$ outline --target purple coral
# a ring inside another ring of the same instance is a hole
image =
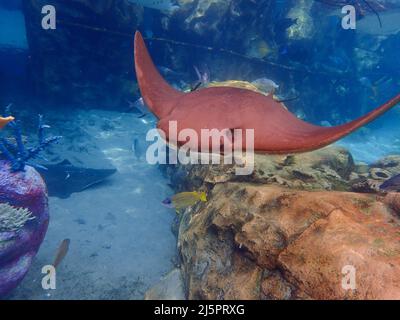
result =
[[[5,296],[20,283],[27,272],[43,240],[46,233],[49,221],[49,215],[47,191],[45,183],[38,172],[33,168],[29,166],[25,166],[25,171],[12,172],[10,161],[0,160],[0,203],[9,205],[15,208],[23,208],[29,210],[32,217],[18,230],[0,230],[0,297]]]

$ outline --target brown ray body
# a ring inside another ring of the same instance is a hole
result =
[[[214,87],[201,89],[190,93],[183,93],[172,88],[161,76],[155,67],[148,52],[141,34],[137,32],[135,36],[135,64],[138,83],[144,100],[151,110],[159,119],[158,128],[164,131],[169,139],[169,121],[177,121],[178,131],[189,128],[195,130],[200,138],[202,129],[216,129],[220,130],[229,129],[254,129],[254,151],[275,154],[286,154],[316,150],[332,143],[340,139],[373,120],[400,102],[400,94],[388,102],[372,111],[364,116],[346,124],[334,127],[323,127],[310,124],[299,119],[271,97],[248,90],[230,87]],[[244,143],[243,148],[247,147]]]

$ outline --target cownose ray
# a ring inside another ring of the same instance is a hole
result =
[[[63,199],[68,198],[73,193],[81,192],[104,182],[109,177],[116,173],[117,169],[97,169],[81,167],[77,167],[71,164],[67,159],[61,162],[54,164],[45,164],[36,168],[43,178],[46,183],[49,195]]]
[[[14,121],[14,117],[10,116],[8,117],[0,117],[0,129],[2,129],[10,122]]]
[[[159,120],[157,128],[165,134],[165,139],[169,142],[169,121],[176,121],[178,134],[182,129],[191,129],[196,132],[200,140],[199,147],[205,143],[211,150],[215,150],[209,141],[201,141],[201,129],[231,130],[242,129],[243,133],[242,141],[245,142],[244,134],[246,129],[254,129],[254,152],[274,154],[289,154],[316,150],[328,145],[344,137],[370,122],[390,109],[400,102],[400,94],[384,104],[363,116],[346,124],[333,127],[324,127],[311,124],[299,119],[285,108],[282,103],[275,101],[271,95],[267,96],[245,89],[230,87],[216,87],[204,88],[188,93],[181,92],[173,88],[165,81],[157,70],[150,56],[140,32],[135,33],[135,50],[134,54],[137,79],[141,93],[146,104]],[[242,147],[246,149],[246,142]],[[221,147],[224,143],[220,141]]]

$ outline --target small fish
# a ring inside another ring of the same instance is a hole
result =
[[[173,5],[171,0],[129,0],[129,2],[143,6],[149,8],[164,11],[172,11],[176,10],[180,7],[176,5]]]
[[[398,174],[387,180],[382,184],[379,186],[380,190],[388,192],[399,192],[400,190],[400,174]]]
[[[280,89],[279,88],[279,84],[278,86],[274,81],[267,78],[261,78],[252,82],[253,85],[257,87],[257,89],[268,94],[274,94],[276,90]]]
[[[9,122],[14,121],[14,117],[10,116],[4,118],[2,117],[0,117],[0,129],[4,128]]]
[[[371,98],[376,99],[379,95],[379,91],[380,87],[384,87],[392,81],[392,78],[385,76],[384,76],[374,82],[370,82],[372,81],[368,78],[366,77],[362,77],[358,80],[362,86],[367,89],[370,89],[372,94]]]
[[[271,54],[275,53],[276,49],[277,48],[271,48],[268,43],[264,40],[263,39],[253,38],[255,39],[251,39],[249,45],[248,43],[248,48],[247,55],[252,58],[261,59],[265,58],[266,57]]]
[[[157,67],[159,71],[163,74],[162,75],[168,78],[169,77],[182,77],[183,75],[183,73],[177,72],[169,68],[164,66],[160,66],[158,65]]]
[[[145,152],[145,147],[144,147],[142,142],[140,138],[136,137],[135,137],[133,142],[132,145],[132,150],[136,158],[139,159],[142,157]]]
[[[53,268],[57,268],[63,260],[67,254],[69,249],[70,241],[70,239],[64,239],[61,243],[57,251],[57,253],[54,261],[52,265],[55,267]]]
[[[210,79],[210,72],[207,66],[204,67],[203,70],[199,71],[201,70],[196,66],[193,66],[197,76],[197,82],[204,86],[208,84],[211,80]]]
[[[142,118],[149,114],[149,111],[144,102],[143,98],[140,98],[134,102],[127,100],[129,106],[127,110],[127,111],[131,111],[135,113],[135,115],[136,113],[138,118]]]
[[[169,208],[173,208],[178,212],[182,210],[192,206],[201,201],[202,202],[207,202],[207,197],[205,192],[198,192],[195,191],[191,192],[185,192],[179,193],[169,198],[166,199],[161,203],[165,206]]]

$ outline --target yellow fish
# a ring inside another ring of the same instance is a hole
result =
[[[169,198],[165,199],[162,203],[164,205],[170,208],[175,208],[176,211],[180,211],[187,208],[192,206],[201,201],[202,202],[207,202],[207,197],[205,192],[198,192],[194,191],[192,192],[185,192],[179,193]]]
[[[252,58],[262,59],[273,53],[274,50],[269,46],[265,40],[259,39],[252,39],[248,45],[249,50],[247,51],[247,55]]]
[[[70,241],[70,239],[64,239],[61,243],[57,251],[55,259],[52,265],[55,267],[53,268],[57,268],[63,260],[67,254],[69,249]]]
[[[0,129],[4,128],[9,122],[14,121],[14,117],[10,116],[5,118],[1,117],[0,118]]]

